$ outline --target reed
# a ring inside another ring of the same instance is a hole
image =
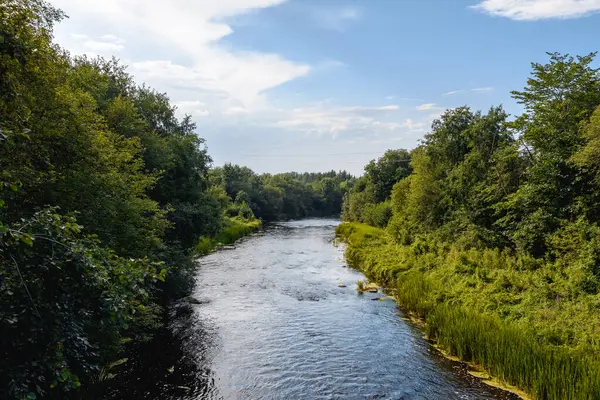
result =
[[[359,269],[369,278],[395,290],[396,299],[403,309],[423,319],[427,336],[447,353],[483,368],[499,380],[522,389],[535,399],[551,400],[574,399],[600,399],[600,347],[595,339],[597,310],[590,299],[582,295],[570,303],[566,301],[562,304],[548,298],[548,284],[539,282],[540,267],[533,270],[518,268],[528,261],[497,251],[460,251],[450,246],[423,241],[407,246],[391,243],[384,230],[353,223],[343,223],[337,229],[337,234],[348,243],[346,254],[349,265]]]
[[[477,313],[461,307],[454,307],[444,304],[433,307],[426,317],[427,336],[434,340],[448,353],[461,359],[481,366],[492,375],[505,382],[523,389],[535,399],[561,400],[566,399],[600,399],[600,364],[593,354],[582,354],[567,348],[541,344],[533,331],[525,327],[508,323],[493,317]]]
[[[228,218],[224,227],[216,236],[216,242],[226,245],[232,244],[241,238],[250,234],[261,228],[262,224],[260,220],[254,219],[247,220],[238,217]]]
[[[199,256],[207,255],[222,245],[229,245],[234,243],[241,238],[259,230],[262,226],[262,222],[257,219],[245,219],[238,217],[226,217],[224,225],[221,231],[214,237],[202,237],[196,245],[195,248],[195,253]]]

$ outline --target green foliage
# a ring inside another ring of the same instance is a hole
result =
[[[216,237],[217,242],[226,245],[230,244],[247,235],[260,229],[262,225],[260,221],[255,219],[233,218],[227,221],[223,229]]]
[[[376,227],[385,228],[392,216],[392,207],[390,201],[379,203],[373,205],[369,204],[366,210],[363,211],[363,216],[364,222],[368,224]]]
[[[296,219],[311,216],[328,216],[340,214],[344,195],[355,179],[345,172],[312,173],[312,174],[285,173],[273,175],[269,174],[257,175],[250,168],[230,164],[226,164],[222,167],[213,169],[210,177],[212,184],[222,188],[231,199],[235,199],[234,204],[228,207],[227,216],[234,216],[240,215],[245,218],[249,218],[253,216],[266,221]]]
[[[494,376],[506,382],[525,389],[535,398],[554,399],[592,399],[600,391],[597,327],[600,322],[596,296],[585,291],[586,285],[573,278],[585,274],[590,278],[594,272],[583,271],[573,264],[573,272],[566,275],[558,269],[563,262],[571,263],[571,259],[557,260],[556,264],[546,265],[524,256],[516,256],[507,251],[488,249],[464,251],[457,245],[444,244],[429,238],[417,238],[412,245],[398,245],[392,242],[386,231],[368,226],[354,223],[339,224],[336,232],[348,243],[346,258],[351,266],[361,269],[369,279],[385,284],[395,295],[401,307],[426,321],[426,330],[429,337],[448,353],[483,367]],[[588,235],[597,235],[596,230],[579,221],[577,226],[567,228],[556,240],[561,243],[561,254],[568,254],[567,246],[577,247]],[[568,240],[569,235],[583,230],[576,240]],[[587,251],[583,250],[582,258],[587,259]]]
[[[381,157],[377,160],[371,161],[365,168],[365,175],[356,182],[345,198],[342,208],[344,212],[342,216],[344,220],[370,223],[373,219],[373,213],[385,213],[384,208],[378,209],[372,205],[385,202],[392,194],[392,189],[397,182],[409,176],[412,170],[411,163],[411,154],[406,150],[389,150]],[[377,219],[377,226],[386,226],[381,224],[385,222],[386,224],[390,217],[381,215]]]
[[[582,169],[582,172],[591,175],[594,184],[600,184],[600,107],[597,107],[589,121],[590,122],[584,121],[580,132],[583,139],[585,141],[583,146],[575,153],[573,155],[571,159],[578,167]]]
[[[245,200],[240,203],[236,202],[228,207],[225,214],[229,217],[241,217],[239,218],[250,220],[256,218],[252,210]]]
[[[511,196],[498,205],[506,215],[500,222],[503,229],[518,242],[519,248],[541,257],[548,249],[542,231],[553,231],[559,227],[561,219],[573,220],[585,213],[592,221],[597,222],[597,213],[592,210],[598,205],[597,192],[589,175],[589,167],[585,165],[586,152],[594,148],[593,140],[582,126],[588,125],[588,131],[593,132],[594,120],[588,122],[594,111],[600,104],[600,70],[591,67],[595,54],[575,58],[554,53],[547,64],[533,64],[533,75],[528,81],[528,86],[521,92],[513,92],[514,97],[524,105],[526,112],[511,124],[526,149],[527,168],[524,172],[526,179]],[[540,227],[530,230],[531,225]]]
[[[254,218],[250,219],[246,219],[239,217],[233,217],[225,220],[223,229],[214,237],[204,237],[199,240],[195,247],[195,253],[200,256],[208,254],[216,249],[221,245],[229,245],[234,243],[241,238],[259,230],[262,226],[261,221]]]
[[[464,308],[456,308],[445,306],[439,306],[427,316],[427,324],[428,336],[436,340],[443,349],[450,354],[485,367],[488,372],[497,377],[518,387],[527,388],[529,393],[535,398],[546,399],[595,399],[600,391],[600,361],[592,355],[572,352],[566,349],[539,345],[534,332],[524,326],[502,323],[496,318],[477,314]]]
[[[147,259],[123,258],[100,246],[97,239],[83,235],[80,226],[74,218],[60,215],[55,207],[36,212],[31,218],[15,224],[1,235],[0,240],[0,286],[0,332],[3,366],[8,373],[1,374],[0,382],[7,394],[17,398],[26,397],[29,392],[42,395],[52,392],[63,392],[80,387],[80,377],[93,377],[108,358],[119,351],[119,338],[137,321],[146,316],[151,298],[150,284],[159,280],[164,280],[166,271],[157,263],[152,263]]]
[[[362,269],[368,277],[393,288],[402,306],[426,319],[430,336],[452,354],[484,366],[501,379],[526,389],[535,399],[597,398],[599,387],[598,295],[600,291],[600,197],[599,184],[600,70],[592,67],[594,54],[575,58],[552,53],[547,64],[536,64],[524,90],[512,94],[524,107],[525,113],[510,122],[502,108],[492,108],[485,114],[463,107],[446,111],[432,126],[421,145],[410,153],[410,175],[395,180],[390,198],[375,195],[372,172],[368,169],[345,199],[343,219],[386,228],[384,232],[355,224],[342,224],[337,231],[351,243],[346,252],[349,263]],[[374,218],[375,210],[387,211],[391,206],[392,214],[390,220]]]
[[[365,168],[365,175],[376,202],[382,202],[388,198],[395,183],[411,174],[410,157],[410,153],[406,150],[402,149],[400,150],[387,150],[384,155],[376,161],[371,161]]]

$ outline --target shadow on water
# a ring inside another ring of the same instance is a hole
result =
[[[441,357],[422,337],[422,333],[405,321],[392,301],[371,301],[383,294],[372,293],[358,294],[355,289],[357,280],[365,278],[360,273],[347,267],[343,259],[343,247],[333,245],[335,220],[314,219],[276,224],[236,245],[234,249],[217,252],[201,259],[194,296],[200,304],[175,304],[169,310],[170,324],[151,343],[139,348],[112,383],[103,399],[165,399],[169,400],[214,399],[471,399],[510,399],[514,396],[486,386],[466,373],[464,366]],[[337,286],[342,281],[346,287]]]
[[[102,398],[106,400],[137,399],[204,399],[214,386],[212,374],[207,361],[203,359],[203,355],[209,354],[209,350],[214,344],[214,333],[200,321],[194,319],[192,306],[187,303],[180,303],[172,306],[168,314],[170,322],[167,326],[159,330],[151,341],[132,349],[129,355],[129,360],[118,369],[115,377],[106,385]],[[185,350],[191,345],[195,348],[193,352]]]

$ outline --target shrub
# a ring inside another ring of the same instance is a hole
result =
[[[380,203],[373,205],[369,205],[365,210],[363,217],[363,222],[376,227],[383,228],[387,226],[389,221],[392,216],[392,210],[391,203],[388,201]]]
[[[93,377],[120,349],[120,340],[130,328],[150,323],[152,310],[159,311],[152,305],[152,295],[147,289],[151,281],[164,280],[166,271],[144,259],[122,258],[101,247],[95,238],[85,236],[74,218],[60,215],[55,208],[39,211],[31,218],[4,230],[0,235],[0,311],[0,355],[3,361],[0,368],[0,386],[13,397],[22,398],[69,391],[80,386],[80,379]]]

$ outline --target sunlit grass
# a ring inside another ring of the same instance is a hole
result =
[[[384,230],[359,224],[345,223],[337,227],[337,232],[348,244],[346,255],[349,265],[359,269],[370,279],[393,289],[400,306],[408,312],[426,321],[426,334],[448,354],[480,366],[500,380],[523,389],[535,399],[600,399],[600,362],[597,330],[598,324],[597,300],[581,295],[570,302],[566,299],[558,302],[545,274],[538,268],[527,268],[532,262],[498,250],[460,251],[452,247],[422,240],[407,246],[390,243]],[[563,285],[558,272],[551,281]]]
[[[224,228],[214,237],[202,237],[195,247],[196,254],[200,255],[200,256],[208,254],[220,246],[225,245],[229,245],[234,243],[241,238],[250,234],[258,230],[262,227],[262,222],[257,219],[253,219],[249,220],[238,217],[233,217],[231,218],[226,218]]]

